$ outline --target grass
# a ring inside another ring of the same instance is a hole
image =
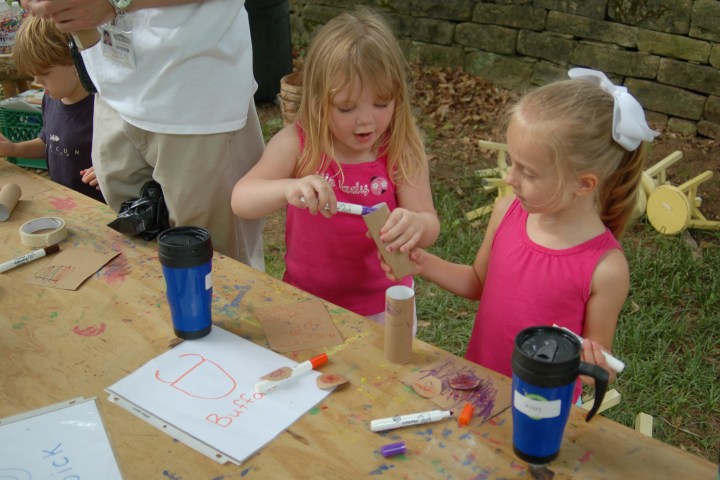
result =
[[[653,437],[717,463],[720,453],[720,318],[720,232],[693,231],[677,237],[664,237],[642,221],[633,227],[622,241],[631,269],[631,292],[622,312],[615,338],[614,353],[628,365],[614,386],[623,396],[620,404],[605,411],[603,415],[632,428],[636,414],[644,412],[654,417]],[[477,166],[455,162],[460,170],[449,173],[437,167],[431,176],[434,199],[441,221],[441,236],[430,250],[446,259],[460,263],[471,263],[482,240],[486,224],[473,226],[464,217],[465,212],[492,202],[492,195],[480,191],[478,178],[472,175]],[[463,356],[470,334],[477,304],[450,294],[418,277],[416,285],[419,326],[418,338],[458,355]],[[269,217],[267,228],[277,232],[266,239],[266,258],[268,274],[282,276],[284,247],[282,211]],[[263,127],[268,137],[281,126],[274,120]]]

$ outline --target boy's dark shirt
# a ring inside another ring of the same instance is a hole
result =
[[[38,136],[43,140],[46,146],[46,159],[50,176],[53,181],[98,200],[104,202],[101,192],[94,187],[82,182],[81,171],[92,167],[91,155],[92,147],[94,96],[90,95],[80,101],[70,105],[66,105],[45,95],[42,104],[43,126]]]

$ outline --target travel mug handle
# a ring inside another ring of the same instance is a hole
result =
[[[578,369],[578,375],[586,375],[595,379],[595,396],[594,403],[590,411],[586,417],[586,421],[589,421],[597,412],[604,398],[607,388],[609,376],[607,371],[597,365],[581,362]]]

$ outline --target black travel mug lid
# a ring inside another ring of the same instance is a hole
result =
[[[203,264],[211,260],[213,255],[213,249],[209,231],[203,227],[186,226],[181,227],[175,227],[167,229],[160,233],[158,237],[158,254],[161,264],[168,267],[177,268],[184,268],[198,266]]]
[[[520,378],[534,385],[552,387],[564,385],[576,379],[582,346],[575,336],[558,327],[542,326],[528,328],[522,331],[516,336],[514,349],[512,357],[513,370]]]

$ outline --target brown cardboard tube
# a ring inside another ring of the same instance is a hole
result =
[[[396,285],[387,289],[386,294],[385,328],[384,349],[384,356],[390,362],[398,364],[406,364],[411,361],[414,317],[414,290],[408,286]]]
[[[21,189],[16,183],[9,183],[4,185],[0,189],[0,221],[6,221],[9,217],[23,193]]]
[[[384,260],[391,268],[393,275],[397,278],[402,278],[413,272],[413,265],[410,259],[408,252],[403,253],[398,251],[388,252],[386,247],[380,239],[380,230],[391,213],[385,203],[377,206],[375,211],[362,216],[374,241]]]

